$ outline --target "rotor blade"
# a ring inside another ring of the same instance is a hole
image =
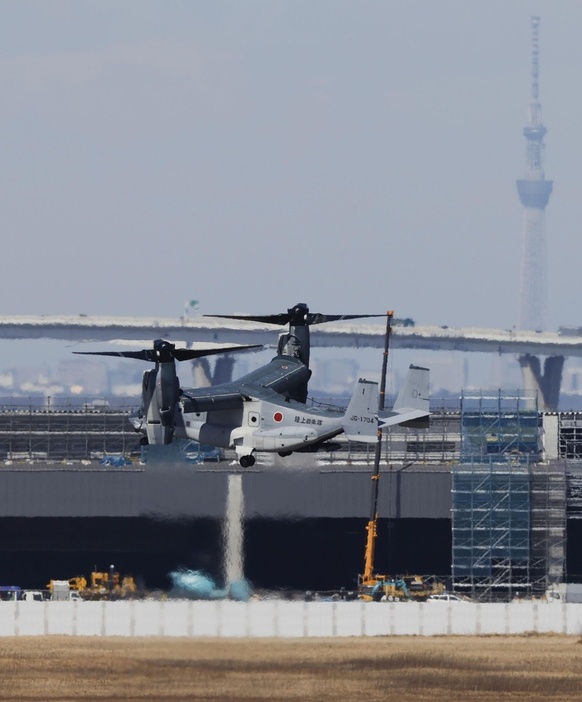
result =
[[[187,360],[224,353],[230,353],[252,349],[262,348],[261,344],[251,345],[220,347],[209,349],[188,349],[184,348],[170,349],[168,350],[169,359],[175,359],[179,361]],[[144,349],[140,351],[124,351],[80,352],[72,352],[81,355],[88,355],[107,356],[122,357],[153,362],[159,360],[154,349]]]
[[[243,315],[203,315],[219,318],[259,322],[273,324],[284,325],[288,323],[293,319],[293,315],[289,312],[280,314],[263,316]],[[329,315],[318,313],[307,313],[305,320],[308,325],[317,324],[334,321],[346,320],[376,317],[385,317],[386,314],[339,315]]]
[[[279,314],[262,316],[258,315],[257,316],[251,315],[202,315],[206,317],[210,317],[248,321],[252,321],[271,324],[284,325],[288,323],[291,319],[291,315],[288,313],[283,313]]]
[[[318,324],[333,321],[347,320],[364,318],[379,317],[386,317],[386,314],[374,314],[352,315],[328,315],[317,313],[308,314],[307,319],[307,323],[311,325],[314,324]]]
[[[174,358],[179,361],[188,360],[212,355],[236,352],[254,349],[262,348],[262,344],[258,344],[254,345],[235,346],[225,347],[220,347],[212,349],[192,349],[178,348],[173,351]]]
[[[155,362],[155,353],[153,349],[145,349],[140,351],[124,351],[80,352],[73,352],[74,354],[81,355],[109,356],[130,358],[135,359],[153,362]]]

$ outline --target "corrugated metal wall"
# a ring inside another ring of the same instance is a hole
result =
[[[172,464],[157,464],[133,468],[102,468],[55,466],[43,468],[17,469],[7,467],[0,469],[0,517],[37,517],[156,516],[161,518],[198,517],[222,518],[225,508],[228,471],[218,468]],[[354,470],[346,464],[345,469],[276,470],[252,471],[243,474],[243,484],[246,518],[369,517],[371,489],[369,470]],[[451,501],[451,475],[449,471],[415,471],[405,470],[381,473],[379,511],[381,517],[402,518],[449,518]]]

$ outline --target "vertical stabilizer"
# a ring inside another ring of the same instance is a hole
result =
[[[381,428],[416,420],[428,420],[429,414],[429,369],[417,366],[410,365],[404,384],[401,388],[395,403],[391,411],[380,413],[380,424]]]
[[[349,440],[370,443],[376,442],[378,437],[378,383],[359,379],[349,404],[342,424],[344,432]]]
[[[416,409],[424,411],[428,413],[429,409],[429,369],[417,366],[410,365],[404,384],[401,388],[397,398],[393,407],[393,411],[401,411],[404,409]]]

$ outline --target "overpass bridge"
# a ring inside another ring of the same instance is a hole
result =
[[[193,344],[258,343],[268,345],[274,344],[278,328],[272,325],[243,321],[201,317],[160,318],[152,317],[111,317],[78,315],[80,316],[0,316],[0,339],[42,339],[103,342],[121,339],[138,340],[161,338]],[[394,326],[391,341],[392,348],[508,354],[517,355],[522,371],[525,389],[537,391],[541,406],[546,409],[557,409],[564,361],[565,357],[582,357],[582,334],[578,333],[536,332],[479,328],[462,328],[423,326],[406,327]],[[349,321],[312,326],[312,347],[383,348],[385,324]],[[544,357],[543,368],[540,357]]]

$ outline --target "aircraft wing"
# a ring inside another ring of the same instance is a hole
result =
[[[189,413],[198,412],[205,412],[221,410],[228,410],[241,408],[243,404],[243,397],[234,383],[227,384],[211,387],[183,389],[180,400],[184,406],[184,411]]]
[[[268,388],[282,395],[292,391],[299,386],[306,385],[311,375],[310,369],[298,359],[287,356],[276,356],[267,364],[242,377],[232,384],[241,388],[243,395],[247,386]]]
[[[408,372],[404,383],[393,406],[392,410],[379,412],[379,428],[383,429],[390,426],[399,425],[407,425],[427,428],[430,414],[429,407],[429,369],[411,365]]]
[[[286,357],[275,357],[271,362],[235,381],[211,387],[191,388],[183,388],[181,398],[186,412],[204,412],[222,410],[238,409],[242,407],[245,397],[264,397],[264,393],[269,391],[280,400],[284,399],[285,393],[291,390],[299,383],[307,382],[311,372],[302,362]]]

